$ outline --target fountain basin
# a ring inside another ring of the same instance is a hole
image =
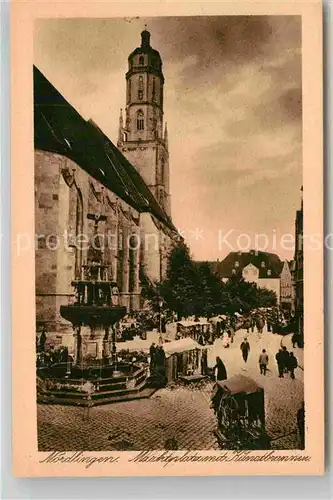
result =
[[[73,326],[86,325],[93,326],[94,324],[99,325],[112,325],[116,323],[126,315],[126,307],[122,306],[96,306],[77,304],[72,304],[74,305],[60,306],[60,312],[61,316],[73,324]]]
[[[99,368],[92,368],[81,370],[77,367],[73,367],[71,374],[66,374],[66,370],[63,366],[63,374],[61,377],[58,366],[41,368],[37,372],[38,382],[37,386],[38,400],[39,403],[66,404],[81,406],[105,404],[149,397],[156,390],[146,388],[146,382],[148,377],[149,371],[147,364],[122,363],[115,365],[111,365]],[[85,387],[86,382],[90,382],[93,388],[89,400]],[[117,377],[113,375],[117,373]]]

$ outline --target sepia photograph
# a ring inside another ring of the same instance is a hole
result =
[[[306,443],[306,413],[304,394],[304,356],[307,339],[303,325],[302,76],[302,16],[235,16],[38,19],[34,24],[33,98],[34,122],[36,365],[38,451],[51,452],[75,451],[232,450],[303,450]]]

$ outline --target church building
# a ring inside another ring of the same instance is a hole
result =
[[[60,307],[69,303],[73,298],[72,282],[80,277],[87,261],[87,243],[91,241],[98,221],[98,232],[104,243],[103,258],[108,267],[108,278],[116,283],[120,292],[120,304],[126,306],[128,312],[142,308],[144,303],[141,293],[141,275],[153,283],[162,279],[166,271],[169,252],[182,240],[171,220],[170,204],[168,148],[166,125],[163,132],[163,89],[164,79],[160,54],[150,47],[150,34],[145,30],[141,35],[142,39],[141,46],[129,55],[129,68],[126,75],[127,95],[125,122],[120,117],[118,144],[117,148],[94,122],[85,120],[35,66],[34,69],[34,131],[35,161],[36,303],[36,319],[37,331],[43,330],[59,339],[62,344],[67,333],[72,337],[71,325],[60,316]]]

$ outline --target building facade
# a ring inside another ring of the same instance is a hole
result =
[[[276,294],[278,304],[282,307],[291,308],[293,288],[292,283],[292,275],[287,261],[282,262],[276,254],[253,250],[247,252],[230,252],[224,260],[212,263],[212,268],[224,283],[234,276],[239,276],[248,282],[255,283],[260,287],[272,291]]]
[[[304,342],[304,260],[303,237],[303,198],[301,204],[301,208],[296,212],[295,225],[295,240],[296,242],[295,249],[293,277],[295,293],[294,291],[295,314],[297,333],[299,334],[302,342]]]

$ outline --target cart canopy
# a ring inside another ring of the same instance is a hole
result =
[[[233,395],[242,393],[249,394],[263,390],[263,388],[259,385],[252,379],[248,377],[238,374],[226,380],[221,381],[217,381],[218,387],[229,393]]]
[[[192,339],[190,338],[186,338],[178,340],[170,342],[169,342],[163,345],[164,350],[167,358],[168,357],[176,353],[180,353],[197,349],[201,349],[200,350],[209,348],[207,347],[209,346],[202,346]]]

